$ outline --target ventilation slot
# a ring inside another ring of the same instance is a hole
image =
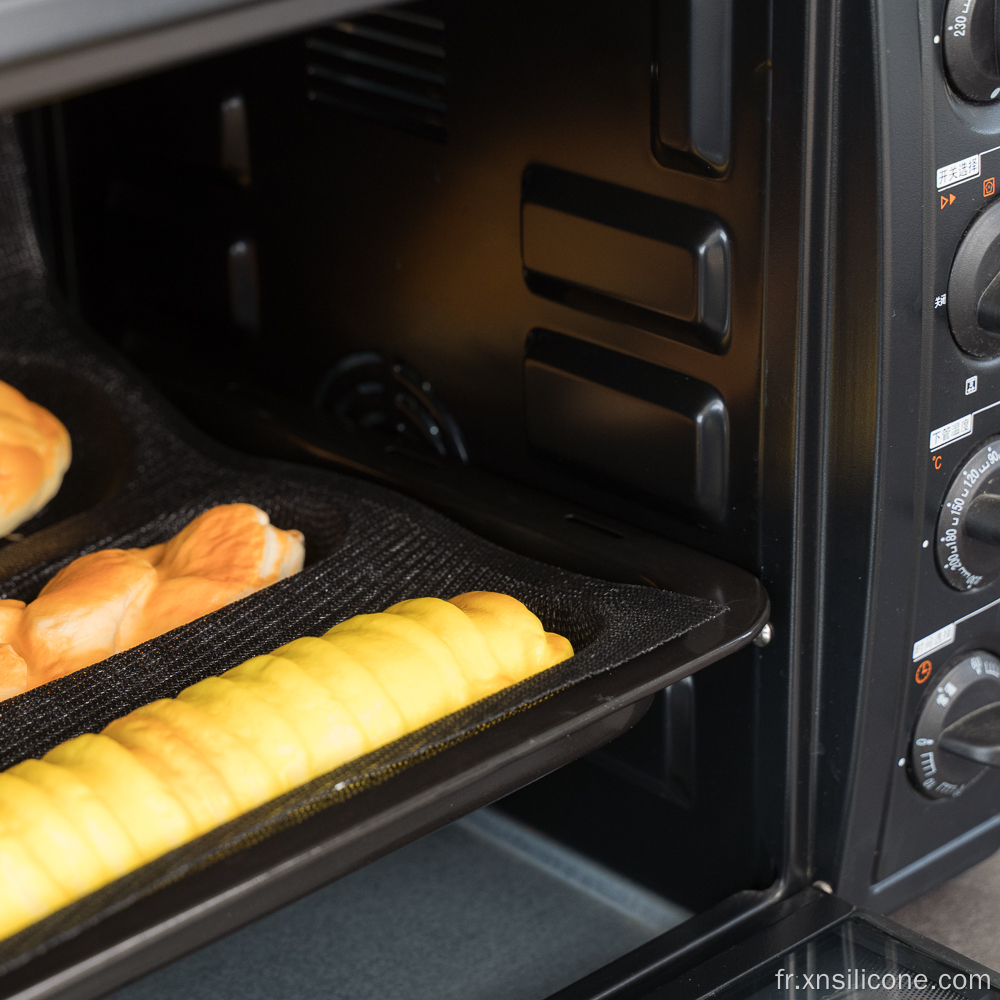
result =
[[[332,22],[306,37],[308,97],[311,101],[440,142],[446,138],[446,58],[444,21],[424,3],[386,10],[352,19]]]

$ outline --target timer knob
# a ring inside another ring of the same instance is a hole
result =
[[[946,9],[943,32],[945,66],[952,85],[957,92],[971,101],[985,102],[997,99],[1000,95],[1000,4],[997,0],[949,0]]]
[[[979,358],[1000,356],[1000,199],[990,203],[974,220],[961,240],[952,265],[947,294],[948,318],[953,337],[961,349]]]
[[[964,654],[947,669],[925,698],[916,723],[910,749],[910,772],[915,784],[926,795],[933,798],[953,798],[959,796],[990,767],[1000,767],[1000,659],[991,652],[978,650]]]

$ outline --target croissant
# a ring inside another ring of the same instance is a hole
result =
[[[268,514],[249,504],[218,505],[195,518],[170,541],[144,549],[106,549],[80,557],[57,573],[30,604],[10,599],[0,601],[0,699],[7,698],[97,662],[203,616],[302,569],[305,539],[299,530],[282,531],[269,524]]]
[[[71,442],[66,428],[54,415],[41,406],[30,401],[12,386],[0,380],[0,537],[4,537],[41,510],[57,493],[71,461]]]
[[[430,598],[403,601],[382,613],[356,616],[332,628],[322,638],[304,637],[187,688],[175,698],[155,701],[108,725],[101,734],[82,735],[59,745],[40,760],[27,760],[0,774],[0,937],[7,936],[189,840],[294,787],[573,655],[569,640],[544,630],[539,620],[514,597],[476,591],[446,601]]]

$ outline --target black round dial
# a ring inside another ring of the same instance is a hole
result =
[[[948,489],[938,517],[936,550],[939,569],[945,580],[954,588],[965,591],[980,589],[1000,576],[1000,436],[994,436],[980,445],[959,470]]]
[[[964,654],[943,673],[937,684],[928,691],[918,717],[910,747],[911,774],[916,785],[926,795],[933,798],[958,797],[987,770],[987,765],[945,748],[956,742],[953,736],[964,721],[1000,701],[1000,659],[991,652],[978,650]]]
[[[1000,200],[992,202],[976,217],[963,236],[952,264],[947,295],[948,318],[953,337],[963,350],[979,358],[1000,356]]]
[[[996,0],[949,0],[946,8],[943,32],[945,65],[952,85],[959,94],[972,101],[985,102],[1000,99],[1000,71],[998,22],[1000,3]]]

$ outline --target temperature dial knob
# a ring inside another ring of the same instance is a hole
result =
[[[945,65],[953,87],[963,96],[972,101],[985,102],[1000,98],[1000,61],[997,54],[1000,47],[1000,24],[997,0],[949,0],[946,9],[943,31]]]
[[[946,582],[955,588],[964,591],[975,590],[985,586],[1000,576],[1000,436],[995,436],[983,443],[964,464],[949,486],[938,518],[936,550],[939,569]]]
[[[916,723],[910,750],[910,768],[914,782],[925,795],[934,798],[958,797],[990,767],[1000,766],[1000,659],[992,653],[980,650],[964,654],[947,669],[926,696]]]

